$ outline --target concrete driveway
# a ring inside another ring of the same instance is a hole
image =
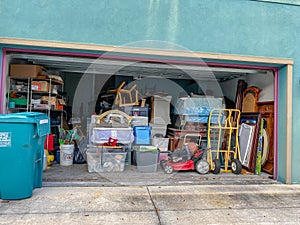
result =
[[[6,200],[0,200],[0,224],[71,224],[300,224],[300,185],[266,184],[252,185],[188,185],[166,186],[141,186],[107,187],[45,187],[34,190],[32,197],[27,199],[10,201]]]

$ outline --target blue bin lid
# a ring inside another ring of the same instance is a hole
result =
[[[24,112],[20,113],[2,114],[0,114],[0,123],[28,123],[32,123],[37,125],[37,132],[39,136],[43,136],[50,133],[50,120],[47,114],[38,112]]]
[[[40,120],[43,119],[48,119],[50,118],[46,115],[48,114],[37,112],[24,112],[20,113],[2,114],[0,114],[0,122],[7,122],[12,123],[10,122],[23,123],[35,123]]]

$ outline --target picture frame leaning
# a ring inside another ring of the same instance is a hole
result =
[[[256,164],[256,154],[258,145],[259,131],[261,120],[261,113],[259,112],[243,112],[245,113],[241,113],[240,121],[239,138],[240,152],[241,158],[241,162],[244,168],[250,172],[254,173],[255,168]]]

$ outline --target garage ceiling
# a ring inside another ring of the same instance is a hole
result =
[[[42,65],[48,70],[66,73],[95,74],[129,76],[133,76],[134,78],[153,77],[158,77],[172,79],[185,79],[208,80],[212,80],[216,79],[220,82],[249,75],[250,74],[265,74],[267,71],[259,70],[244,69],[221,67],[209,67],[201,65],[193,65],[171,64],[152,62],[142,62],[108,59],[95,59],[79,57],[56,56],[52,55],[31,54],[19,53],[8,54],[12,63],[24,63]]]

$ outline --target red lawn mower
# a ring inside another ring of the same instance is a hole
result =
[[[163,160],[161,161],[161,165],[166,174],[170,174],[174,172],[174,171],[191,170],[196,170],[199,174],[204,174],[208,173],[209,169],[210,169],[209,164],[206,160],[204,156],[205,150],[201,149],[200,144],[201,140],[201,136],[197,135],[192,135],[188,134],[190,135],[185,135],[184,140],[183,149],[177,149],[172,152],[170,152],[168,156],[168,160]],[[198,144],[196,144],[192,142],[187,143],[186,140],[187,140],[187,136],[191,136],[195,137],[196,136],[198,140]]]

